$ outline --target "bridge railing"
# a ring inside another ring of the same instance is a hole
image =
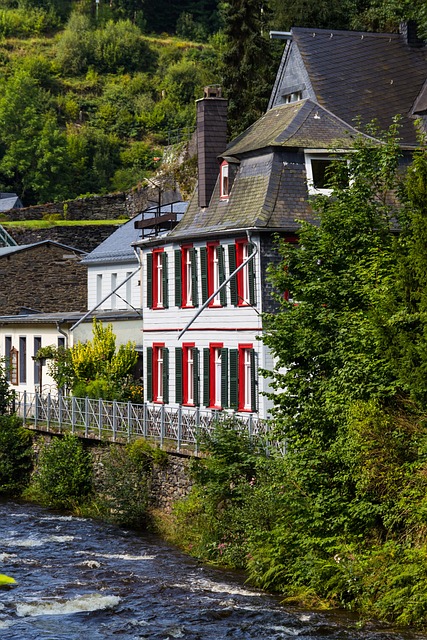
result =
[[[238,414],[227,411],[213,411],[196,407],[170,406],[151,403],[136,404],[129,402],[108,401],[100,399],[79,398],[72,396],[55,395],[23,392],[16,394],[14,409],[26,425],[45,431],[57,433],[70,432],[79,436],[102,440],[130,441],[140,436],[178,451],[189,450],[198,453],[201,441],[205,435],[212,433],[217,423],[232,419],[236,427],[252,435],[268,440],[269,426],[268,422],[253,414]]]

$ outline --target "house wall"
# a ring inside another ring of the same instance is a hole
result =
[[[80,264],[80,256],[71,250],[51,244],[44,244],[0,257],[0,315],[16,315],[23,306],[42,312],[58,312],[79,311],[87,309],[86,267]]]
[[[113,289],[127,278],[128,274],[134,272],[138,266],[137,262],[124,264],[120,263],[108,265],[104,264],[92,265],[88,267],[87,281],[88,310],[94,308],[98,303],[102,299],[110,293]],[[120,309],[141,308],[141,288],[139,284],[139,273],[136,273],[133,277],[118,290],[116,295],[111,296],[98,308],[102,310]]]
[[[180,339],[178,334],[192,319],[200,308],[202,297],[200,271],[200,248],[206,246],[206,241],[197,241],[192,244],[198,254],[198,306],[190,309],[177,307],[175,301],[174,251],[180,248],[180,244],[166,245],[164,249],[168,256],[168,297],[169,307],[165,309],[152,309],[147,306],[146,290],[143,297],[144,330],[143,334],[144,356],[146,360],[147,348],[157,343],[164,344],[169,350],[169,405],[176,406],[175,349],[181,347],[186,343],[192,343],[199,351],[200,357],[199,379],[200,405],[203,409],[202,356],[203,350],[213,343],[221,343],[224,349],[236,349],[241,345],[251,345],[255,353],[258,367],[263,367],[272,362],[266,348],[259,339],[262,334],[261,314],[263,310],[265,281],[264,267],[268,260],[260,258],[259,249],[255,259],[255,305],[236,307],[230,303],[230,284],[226,285],[226,306],[215,308],[206,307]],[[261,394],[267,389],[268,385],[264,378],[257,372],[256,379],[258,394],[258,413],[262,417],[267,416],[271,403]],[[220,241],[224,248],[225,272],[226,278],[230,273],[229,257],[227,247],[235,241],[234,236]],[[146,249],[143,253],[141,283],[145,291],[147,255],[150,251]],[[260,237],[254,236],[253,241],[260,247]],[[144,367],[145,385],[147,385],[147,368],[145,363]]]
[[[36,353],[35,338],[40,339],[42,348],[51,345],[57,347],[60,343],[58,341],[65,337],[59,333],[54,325],[27,324],[24,322],[21,324],[16,324],[5,326],[0,324],[0,358],[6,357],[6,343],[9,339],[9,344],[19,352],[18,361],[22,363],[22,340],[24,337],[26,344],[26,355],[25,359],[26,371],[25,381],[23,382],[20,367],[18,371],[19,385],[12,385],[13,389],[20,392],[26,391],[32,393],[39,388],[39,373],[35,369],[35,364],[32,358]],[[49,374],[49,367],[47,363],[42,369],[42,391],[47,392],[56,392],[56,386],[53,380]]]
[[[138,347],[142,346],[142,319],[128,320],[111,320],[106,323],[112,325],[113,332],[116,337],[116,345],[118,346],[126,343],[130,341],[136,343],[134,344]],[[78,327],[72,332],[74,344],[79,341],[83,343],[93,339],[92,324],[92,319],[88,319],[77,326]]]

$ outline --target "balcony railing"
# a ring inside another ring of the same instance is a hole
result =
[[[79,436],[92,439],[128,442],[138,437],[142,437],[155,443],[161,447],[174,449],[178,452],[199,453],[203,438],[213,432],[219,422],[232,421],[233,427],[246,432],[251,437],[259,437],[268,445],[269,423],[252,414],[237,414],[226,411],[213,411],[196,407],[174,407],[150,403],[139,404],[57,395],[24,392],[16,394],[14,408],[17,414],[23,419],[24,425],[43,431],[58,433],[70,432]]]

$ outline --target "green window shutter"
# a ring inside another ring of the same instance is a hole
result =
[[[201,275],[202,302],[205,303],[208,298],[208,276],[207,253],[207,247],[201,247],[200,250]]]
[[[232,305],[237,306],[238,304],[238,294],[237,279],[237,275],[230,279],[230,300]],[[230,274],[234,272],[237,266],[236,261],[236,245],[228,245],[229,263]]]
[[[256,304],[255,280],[255,268],[254,264],[255,258],[252,258],[248,263],[248,269],[249,291],[249,303],[252,305]],[[253,253],[253,247],[252,250]]]
[[[250,352],[251,364],[251,399],[252,411],[258,411],[258,404],[257,399],[258,401],[257,386],[257,371],[258,367],[257,362],[257,355],[253,348]]]
[[[163,403],[165,404],[169,403],[169,349],[164,347],[163,350]]]
[[[224,247],[219,245],[218,250],[218,256],[219,278],[219,283],[222,284],[225,279],[225,270],[224,251]],[[222,306],[226,306],[227,302],[226,291],[226,287],[223,287],[220,292],[220,301]]]
[[[175,306],[180,307],[182,306],[182,253],[180,249],[176,249],[174,253],[175,257]]]
[[[183,372],[182,368],[183,352],[182,348],[175,348],[175,400],[178,404],[182,404],[183,400]]]
[[[221,404],[222,408],[228,408],[228,389],[229,385],[228,380],[229,380],[228,373],[228,349],[223,348],[221,351]]]
[[[146,351],[146,359],[147,381],[147,387],[145,393],[146,400],[151,403],[153,399],[152,369],[153,361],[153,347],[148,347]]]
[[[230,360],[230,408],[237,410],[239,401],[238,394],[238,355],[239,353],[237,349],[231,349],[229,354]]]
[[[193,382],[194,390],[194,404],[199,407],[200,402],[199,379],[199,351],[197,348],[193,348],[193,374],[194,378]]]
[[[205,407],[210,407],[210,352],[209,348],[204,348],[203,351],[203,403]]]
[[[194,306],[198,306],[198,294],[197,261],[197,251],[193,248],[190,253],[191,257],[191,261],[192,283],[192,300]]]
[[[163,307],[167,309],[169,305],[168,302],[168,255],[165,251],[161,254],[162,258],[162,266],[163,288]]]
[[[147,279],[146,285],[147,305],[148,308],[152,308],[153,304],[153,281],[152,277],[153,267],[153,253],[148,253],[146,257],[147,259],[147,271],[146,275]]]

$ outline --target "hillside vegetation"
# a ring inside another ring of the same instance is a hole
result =
[[[396,31],[401,19],[417,18],[422,35],[427,32],[427,13],[423,2],[347,0],[338,4],[333,0],[293,0],[285,5],[279,0],[236,0],[220,3],[216,0],[194,1],[136,0],[0,0],[0,191],[17,191],[25,205],[70,199],[87,194],[99,194],[133,188],[159,168],[164,146],[190,136],[195,124],[195,100],[202,96],[203,85],[220,83],[229,102],[230,135],[237,135],[264,112],[284,43],[269,39],[269,31],[300,26]]]

